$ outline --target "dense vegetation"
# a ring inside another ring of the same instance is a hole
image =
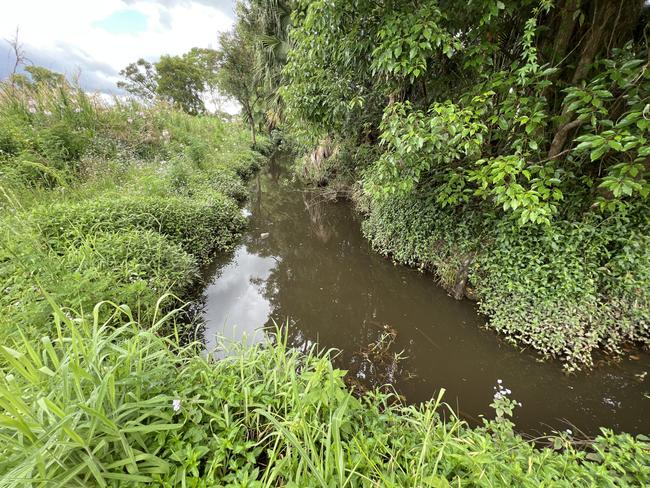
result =
[[[159,297],[167,292],[186,299],[197,282],[199,265],[215,250],[229,249],[245,224],[236,203],[246,197],[245,181],[259,164],[259,156],[248,149],[248,140],[237,124],[227,124],[214,117],[193,117],[159,104],[148,108],[133,104],[106,105],[64,82],[55,85],[36,82],[19,86],[4,84],[0,89],[0,209],[0,278],[2,282],[0,329],[5,337],[22,332],[44,333],[51,311],[44,295],[79,313],[90,313],[96,302],[107,299],[129,306],[138,318],[152,317]],[[165,301],[169,308],[179,303],[171,298]]]
[[[281,73],[270,82],[258,83],[258,118],[263,121],[273,92],[281,98],[284,129],[307,147],[318,146],[303,162],[300,172],[318,186],[329,185],[331,194],[353,196],[367,217],[363,229],[375,248],[398,261],[431,270],[454,296],[477,298],[492,327],[513,341],[564,361],[568,370],[590,367],[595,349],[617,354],[624,343],[650,344],[650,243],[648,119],[650,88],[647,35],[649,8],[643,1],[549,0],[486,0],[469,2],[460,9],[455,1],[327,1],[243,1],[237,28],[242,41],[256,56],[259,72]]]
[[[439,399],[418,407],[400,407],[391,397],[379,393],[355,399],[343,384],[343,372],[333,369],[329,359],[311,353],[306,356],[288,348],[280,334],[278,344],[267,348],[229,349],[229,356],[219,361],[196,355],[195,347],[182,348],[156,334],[168,319],[137,325],[124,308],[108,303],[98,304],[93,318],[71,316],[55,306],[49,334],[40,340],[0,348],[1,359],[9,364],[0,383],[0,404],[5,412],[0,419],[0,485],[5,486],[122,486],[335,487],[564,486],[646,486],[650,481],[650,450],[644,436],[614,435],[606,429],[587,452],[573,448],[566,433],[551,439],[553,448],[537,449],[514,433],[508,419],[514,405],[503,387],[495,395],[496,419],[474,430],[445,409]],[[96,317],[112,315],[111,325]],[[119,319],[123,326],[111,326]]]
[[[302,174],[336,194],[352,196],[366,216],[364,231],[375,247],[398,261],[431,270],[456,294],[476,296],[494,328],[575,368],[590,364],[592,351],[599,346],[614,353],[627,340],[648,344],[650,267],[647,201],[647,53],[644,3],[577,2],[479,1],[458,10],[456,2],[351,1],[255,0],[239,3],[236,28],[221,37],[219,50],[195,50],[154,63],[139,61],[125,68],[123,86],[142,101],[103,103],[47,69],[32,66],[0,84],[0,334],[0,486],[294,486],[644,486],[650,484],[650,439],[603,430],[598,438],[579,442],[568,432],[528,442],[515,433],[510,418],[517,403],[502,384],[494,388],[494,419],[472,429],[437,399],[421,406],[403,406],[397,397],[374,392],[353,397],[327,356],[290,350],[281,331],[267,347],[228,346],[222,360],[202,355],[183,302],[197,285],[199,269],[216,252],[232,248],[245,223],[237,205],[247,197],[245,182],[261,163],[242,124],[205,114],[204,93],[215,85],[239,101],[251,136],[279,129],[303,146],[321,144],[302,164]]]

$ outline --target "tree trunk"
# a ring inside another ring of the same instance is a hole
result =
[[[577,0],[566,0],[562,8],[560,21],[554,43],[553,48],[553,53],[552,64],[556,64],[561,62],[565,55],[574,31],[575,21],[573,17],[577,7]]]
[[[256,132],[255,125],[254,121],[251,121],[250,125],[252,137],[252,142],[254,146],[256,143]]]
[[[551,144],[548,154],[548,158],[552,159],[558,156],[562,151],[571,130],[576,128],[582,125],[583,121],[577,119],[566,123],[561,126],[556,133]],[[569,115],[573,116],[575,114],[572,113]]]
[[[604,45],[605,35],[610,29],[612,22],[616,17],[618,6],[616,2],[612,0],[607,0],[599,7],[597,3],[594,8],[599,9],[594,15],[594,22],[590,27],[590,33],[582,49],[581,56],[573,76],[572,82],[574,85],[586,78],[591,68],[595,57],[598,52]]]
[[[461,300],[465,297],[466,293],[467,280],[469,276],[469,272],[474,259],[473,255],[465,257],[462,261],[458,271],[454,285],[451,291],[452,297],[457,300]]]
[[[593,22],[588,31],[588,35],[582,48],[579,60],[571,82],[574,86],[587,77],[592,66],[595,57],[598,53],[605,45],[606,35],[616,17],[618,6],[613,0],[608,0],[603,3],[594,2]],[[556,131],[549,150],[548,157],[553,158],[562,152],[565,146],[571,130],[581,125],[582,121],[575,120],[575,113],[568,111],[565,104],[561,117],[562,122]]]

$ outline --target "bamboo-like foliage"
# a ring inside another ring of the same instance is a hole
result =
[[[73,319],[58,307],[54,307],[54,337],[43,337],[39,344],[33,344],[26,338],[14,347],[0,346],[0,356],[11,372],[5,375],[0,384],[0,436],[3,454],[0,469],[2,486],[51,486],[53,482],[58,486],[106,486],[114,482],[151,482],[151,475],[167,473],[169,467],[167,462],[149,450],[150,440],[162,431],[176,429],[180,426],[172,420],[171,399],[165,392],[164,385],[179,359],[155,336],[155,331],[169,316],[158,321],[147,331],[139,329],[128,308],[107,302],[95,306],[93,320]],[[102,323],[99,318],[101,308],[113,308],[111,319]],[[109,325],[116,315],[127,321],[117,329]]]
[[[92,318],[74,318],[53,304],[52,336],[0,347],[4,375],[0,383],[0,486],[65,487],[119,486],[340,487],[559,486],[645,486],[650,480],[648,438],[607,433],[596,439],[589,454],[576,450],[565,436],[552,439],[560,451],[540,450],[514,433],[503,414],[480,429],[471,429],[442,403],[443,389],[433,400],[419,406],[403,406],[394,396],[375,393],[356,398],[343,386],[344,371],[334,369],[327,353],[318,353],[314,347],[302,354],[288,347],[287,336],[278,330],[268,345],[246,348],[238,344],[220,344],[227,356],[219,361],[196,353],[194,346],[179,348],[177,338],[163,338],[157,333],[165,322],[173,321],[174,313],[156,319],[148,329],[133,322],[129,308],[106,302],[98,304]],[[113,319],[124,323],[119,327],[100,321],[102,307],[113,310]]]

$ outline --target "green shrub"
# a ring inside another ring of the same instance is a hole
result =
[[[198,183],[194,186],[203,186],[209,190],[214,190],[230,197],[239,202],[243,202],[248,197],[248,190],[237,173],[233,170],[229,168],[213,168],[215,169],[206,170],[201,176],[202,183]]]
[[[247,181],[250,178],[260,169],[262,157],[257,153],[249,152],[241,155],[232,162],[228,162],[228,167],[233,169],[240,178]]]
[[[200,199],[199,194],[207,192],[219,192],[232,198],[239,202],[243,202],[248,197],[248,191],[241,178],[235,171],[229,167],[224,167],[218,166],[198,171],[193,169],[189,163],[181,159],[173,162],[168,173],[171,187],[175,193],[187,196],[196,196]]]
[[[165,198],[144,196],[128,196],[107,195],[94,199],[77,203],[63,203],[33,209],[31,217],[34,223],[48,241],[73,242],[81,236],[94,232],[134,228],[147,229],[159,232],[176,242],[187,252],[194,255],[201,261],[207,260],[213,250],[226,250],[233,245],[244,225],[244,221],[237,206],[231,199],[216,192],[205,194],[203,200],[180,197]]]
[[[180,295],[190,287],[198,276],[198,270],[195,258],[183,250],[180,245],[173,242],[168,238],[153,231],[133,229],[97,234],[85,240],[84,245],[89,247],[89,252],[98,264],[100,268],[109,272],[113,275],[118,283],[132,283],[138,281],[144,281],[149,289],[158,296],[170,290]]]
[[[231,348],[223,361],[195,355],[192,348],[182,349],[155,334],[165,321],[141,327],[132,321],[127,311],[105,303],[97,306],[96,318],[105,307],[126,324],[117,328],[85,318],[70,318],[55,306],[52,334],[33,343],[23,342],[0,347],[5,372],[0,378],[0,485],[5,486],[292,486],[346,487],[469,486],[646,486],[650,481],[650,448],[647,437],[602,433],[587,451],[575,449],[565,436],[552,438],[561,450],[539,449],[514,433],[509,422],[491,421],[473,430],[447,410],[439,400],[405,408],[388,394],[369,394],[357,399],[344,388],[343,372],[333,368],[329,358],[290,350],[282,340],[265,348]],[[170,353],[169,344],[179,353]]]
[[[650,291],[646,284],[650,275],[650,256],[645,244],[650,225],[642,213],[627,220],[589,216],[578,222],[560,221],[549,227],[514,227],[504,220],[497,226],[486,252],[481,253],[473,277],[481,298],[481,310],[489,316],[492,327],[521,343],[531,346],[545,354],[563,359],[569,369],[592,365],[592,352],[599,347],[610,353],[620,353],[622,344],[629,342],[650,344]]]
[[[364,233],[376,250],[390,256],[398,262],[434,272],[445,288],[452,289],[465,262],[471,263],[470,274],[471,289],[479,300],[480,311],[489,317],[489,326],[516,343],[531,347],[544,355],[561,359],[568,370],[591,367],[593,352],[600,348],[609,353],[620,353],[622,345],[628,342],[650,345],[650,252],[647,245],[650,232],[650,222],[642,206],[628,213],[625,218],[603,217],[589,214],[579,222],[557,221],[551,226],[520,226],[507,219],[496,220],[492,215],[479,215],[468,209],[462,212],[440,207],[436,202],[417,194],[408,196],[391,195],[366,201],[368,213],[363,225]]]
[[[171,292],[182,297],[196,280],[198,273],[195,258],[183,251],[181,247],[160,234],[148,230],[126,229],[121,231],[99,232],[78,238],[71,244],[56,243],[55,249],[39,244],[37,234],[30,233],[28,229],[21,229],[20,236],[6,236],[0,247],[0,280],[4,288],[0,303],[4,312],[0,320],[0,329],[7,333],[14,333],[17,326],[28,328],[41,334],[51,312],[50,307],[45,300],[46,293],[59,303],[74,310],[89,313],[96,302],[103,298],[109,298],[117,303],[128,305],[136,316],[144,318],[151,316],[157,299],[162,293]]]
[[[374,249],[384,255],[391,256],[395,261],[435,273],[442,286],[449,289],[454,285],[462,261],[476,254],[479,244],[480,234],[477,217],[468,213],[464,216],[467,220],[459,222],[455,214],[431,204],[427,199],[403,196],[396,196],[388,198],[371,200],[365,203],[369,210],[362,224],[363,233],[370,241]]]

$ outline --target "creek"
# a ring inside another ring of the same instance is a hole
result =
[[[534,353],[516,348],[483,326],[485,321],[471,301],[455,301],[427,274],[393,263],[373,251],[361,233],[360,220],[349,203],[324,201],[317,192],[308,191],[290,177],[290,156],[279,154],[252,181],[250,199],[244,211],[250,217],[246,234],[233,253],[217,257],[205,271],[208,284],[204,296],[205,337],[208,348],[215,347],[215,336],[252,343],[267,340],[264,327],[286,323],[289,344],[304,350],[317,344],[321,350],[336,349],[335,365],[348,371],[348,380],[353,386],[393,388],[411,404],[433,398],[441,387],[446,389],[444,400],[472,425],[481,424],[481,416],[493,417],[490,405],[498,379],[523,406],[515,410],[514,421],[518,430],[533,435],[568,429],[593,437],[601,426],[630,433],[650,433],[650,354],[636,351],[618,363],[600,359],[592,371],[567,376],[557,361],[542,361]]]

